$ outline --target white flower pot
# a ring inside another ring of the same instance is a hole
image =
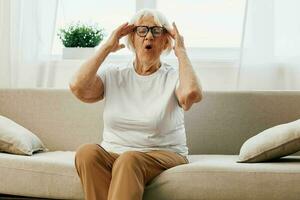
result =
[[[63,48],[63,59],[86,59],[92,56],[95,52],[95,48]]]

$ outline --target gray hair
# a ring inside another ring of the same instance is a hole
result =
[[[156,22],[157,24],[157,25],[161,26],[167,29],[167,31],[171,31],[171,26],[168,21],[164,14],[156,10],[148,9],[143,9],[139,11],[130,19],[129,24],[134,24],[144,17],[145,16],[153,16],[155,24]],[[133,45],[132,37],[132,33],[130,34],[129,34],[124,37],[127,48],[133,52],[135,52],[135,49]],[[168,43],[168,47],[161,53],[164,55],[165,55],[169,54],[172,49],[173,45],[173,41],[170,35],[168,35],[167,37]]]

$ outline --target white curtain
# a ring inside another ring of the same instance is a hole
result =
[[[56,16],[58,1],[54,0],[0,0],[0,87],[4,88],[23,87],[36,87],[40,81],[39,71],[44,60],[50,59],[56,20]]]
[[[240,65],[237,84],[237,88],[241,90],[300,90],[300,11],[299,13],[300,4],[300,0],[248,0],[246,4],[245,22],[244,26]]]

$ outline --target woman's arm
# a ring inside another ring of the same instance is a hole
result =
[[[200,102],[202,98],[202,88],[196,74],[193,69],[192,65],[189,59],[184,45],[183,38],[179,33],[175,23],[173,23],[174,30],[171,34],[175,41],[174,52],[175,50],[175,55],[177,56],[179,64],[179,86],[176,90],[175,92],[178,100],[181,107],[186,111],[190,109],[193,103]]]
[[[193,103],[196,103],[201,101],[202,97],[202,89],[197,77],[197,76],[194,71],[190,61],[185,51],[181,51],[183,52],[178,53],[179,68],[179,86],[177,90],[175,92],[179,102],[181,106],[185,111],[189,110]]]
[[[117,29],[113,31],[107,42],[103,44],[97,52],[89,59],[81,65],[79,69],[74,75],[70,81],[69,86],[70,89],[75,96],[82,101],[88,103],[92,103],[103,99],[104,90],[104,86],[102,80],[97,74],[99,68],[109,53],[117,51],[125,47],[124,44],[119,44],[119,40],[133,30],[134,25],[129,25],[126,23],[117,28]]]
[[[110,52],[107,46],[107,45],[104,44],[96,53],[95,55],[94,55],[80,66],[79,70],[75,73],[71,80],[69,84],[69,87],[73,94],[79,99],[84,102],[89,103],[95,102],[100,100],[103,99],[104,88],[103,83],[99,76],[97,74],[98,69],[105,59]]]

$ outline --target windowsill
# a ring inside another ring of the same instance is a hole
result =
[[[237,64],[239,60],[239,48],[207,48],[189,47],[191,48],[187,48],[187,52],[190,59],[192,63],[198,62],[203,63],[208,63],[233,64]],[[109,55],[106,59],[108,62],[112,61],[123,62],[121,61],[127,62],[135,56],[131,52],[122,50],[119,52],[113,53]],[[71,61],[77,62],[75,61],[79,62],[83,60],[81,59],[63,59],[61,54],[51,55],[50,61],[61,61],[63,60],[73,62]],[[173,51],[169,55],[165,56],[162,57],[163,60],[172,62],[176,62],[177,60],[176,56],[175,56]]]

